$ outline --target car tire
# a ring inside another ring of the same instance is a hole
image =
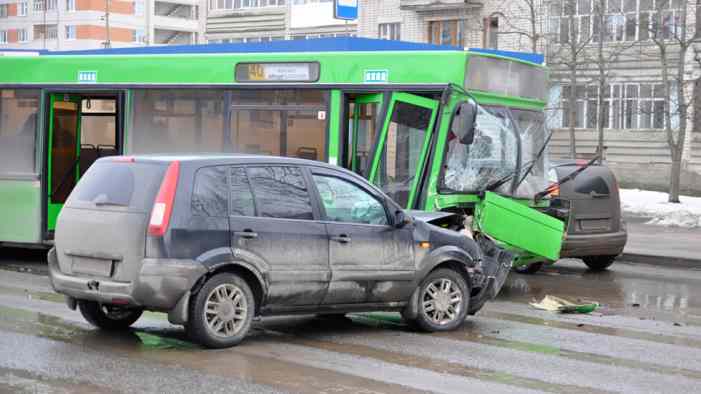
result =
[[[585,263],[590,270],[595,271],[604,271],[613,264],[617,256],[609,255],[603,255],[601,256],[588,256],[582,257],[583,262]]]
[[[447,331],[453,330],[463,324],[469,310],[470,296],[469,286],[461,274],[451,269],[439,269],[432,272],[420,283],[417,301],[417,317],[406,322],[411,326],[426,332]],[[459,296],[459,300],[453,299]]]
[[[95,301],[78,300],[78,308],[83,317],[92,325],[101,329],[113,331],[122,330],[126,330],[139,319],[143,312],[143,309],[119,307],[119,306],[102,304]]]
[[[253,292],[245,280],[236,274],[228,273],[220,273],[207,280],[201,289],[190,300],[189,316],[186,328],[188,336],[195,342],[209,348],[222,348],[234,346],[241,342],[245,337],[250,329],[256,308]]]
[[[514,272],[515,271],[520,274],[532,275],[540,271],[542,268],[544,264],[543,262],[536,262],[538,263],[534,263],[524,266],[522,266],[514,268]]]

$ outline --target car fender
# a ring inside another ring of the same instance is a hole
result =
[[[211,250],[199,256],[196,260],[202,264],[209,271],[202,277],[205,278],[227,266],[239,266],[251,272],[257,279],[265,296],[267,292],[269,281],[270,266],[265,261],[254,255],[238,249],[233,250],[225,247],[215,249]],[[202,283],[199,283],[201,279],[192,290],[196,292]]]

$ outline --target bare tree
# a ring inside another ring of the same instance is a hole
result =
[[[514,35],[526,39],[527,43],[526,47],[519,48],[519,50],[527,50],[534,53],[541,52],[544,47],[546,36],[545,22],[547,13],[545,8],[547,4],[542,0],[514,0],[512,1],[504,1],[493,15],[499,14],[504,22],[504,29],[497,34],[504,36]]]
[[[655,6],[655,15],[649,27],[651,38],[655,45],[658,58],[660,62],[664,95],[664,127],[667,144],[670,150],[671,164],[669,191],[669,202],[679,203],[680,183],[682,163],[682,158],[685,146],[692,98],[688,88],[692,85],[691,77],[687,72],[687,56],[692,46],[698,39],[690,22],[690,15],[696,15],[697,0],[676,1],[668,0],[657,0]]]

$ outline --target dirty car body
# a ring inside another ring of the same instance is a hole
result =
[[[166,312],[171,323],[184,325],[193,339],[209,347],[233,346],[243,338],[254,316],[296,313],[344,314],[349,312],[385,310],[402,312],[405,318],[430,331],[455,328],[500,291],[512,258],[485,238],[476,242],[465,235],[413,219],[377,188],[351,172],[322,163],[296,159],[239,155],[223,156],[142,156],[99,159],[75,188],[58,219],[55,244],[48,257],[53,289],[67,296],[68,306],[79,308],[88,321],[102,328],[128,327],[143,309]],[[129,320],[122,316],[134,311]]]
[[[567,224],[567,231],[561,253],[561,257],[570,257],[581,258],[591,267],[598,265],[594,261],[601,262],[598,266],[612,263],[615,257],[622,253],[627,240],[626,227],[622,217],[620,205],[619,188],[614,174],[609,168],[603,165],[591,165],[579,174],[573,180],[560,185],[558,194],[551,199],[551,207],[555,210],[559,209],[566,214],[563,218]],[[583,164],[572,161],[554,162],[551,171],[552,177],[558,180],[565,178],[576,170],[578,165]]]

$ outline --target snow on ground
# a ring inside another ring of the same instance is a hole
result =
[[[680,204],[669,203],[667,193],[634,189],[620,189],[622,211],[630,215],[645,217],[650,218],[649,224],[653,224],[667,226],[676,226],[690,228],[701,227],[701,197],[696,197],[680,196]]]

